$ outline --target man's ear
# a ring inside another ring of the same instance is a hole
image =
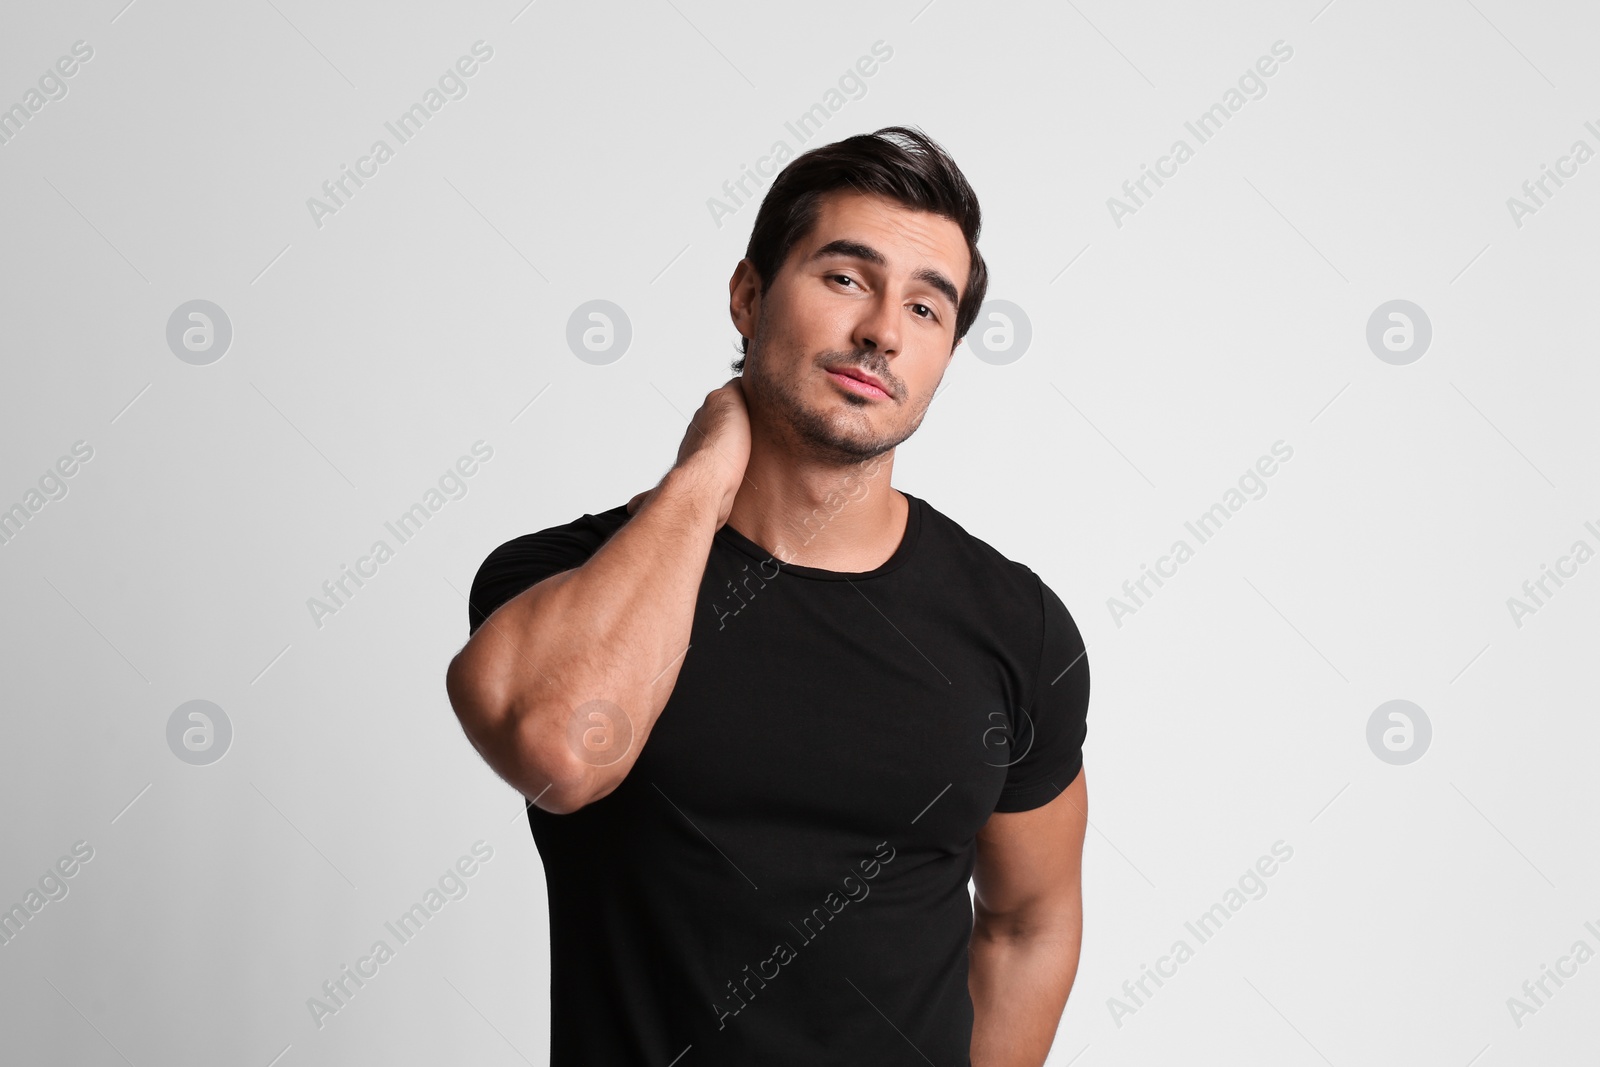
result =
[[[730,316],[734,325],[744,338],[753,339],[759,311],[760,291],[760,276],[749,259],[745,257],[737,265],[729,281],[730,301]]]

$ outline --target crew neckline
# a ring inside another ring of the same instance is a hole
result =
[[[921,531],[924,505],[921,499],[903,490],[897,490],[907,499],[908,509],[905,528],[899,543],[889,558],[876,568],[860,572],[846,572],[786,563],[777,559],[768,551],[726,523],[715,534],[724,543],[746,555],[763,562],[770,561],[778,565],[781,573],[814,580],[834,581],[871,579],[894,571],[904,564],[914,550]]]

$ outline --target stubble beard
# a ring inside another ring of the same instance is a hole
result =
[[[768,371],[771,365],[761,356],[775,340],[768,328],[765,304],[758,318],[755,335],[750,344],[744,376],[744,390],[756,400],[751,412],[766,421],[770,430],[791,454],[830,466],[851,467],[862,465],[896,448],[917,430],[928,408],[926,402],[907,426],[886,435],[868,435],[841,429],[836,418],[805,403],[798,379],[827,363],[841,362],[859,366],[868,356],[862,351],[831,351],[794,362],[798,369],[795,379],[780,379]],[[873,403],[903,405],[905,400],[872,401],[862,398],[844,397],[845,404],[864,410]]]

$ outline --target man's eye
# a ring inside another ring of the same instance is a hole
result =
[[[928,312],[927,318],[935,318],[937,317],[932,308],[926,305],[918,304],[913,307],[922,308]]]
[[[836,274],[829,277],[837,280],[841,279],[844,281],[850,282],[854,285],[854,279],[849,276],[840,274]]]

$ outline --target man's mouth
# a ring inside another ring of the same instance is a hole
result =
[[[857,367],[826,368],[828,375],[844,388],[858,395],[879,399],[889,399],[891,395],[880,379],[858,368]]]

